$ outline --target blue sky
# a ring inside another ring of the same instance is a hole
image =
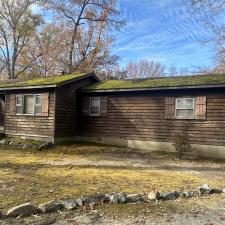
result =
[[[206,27],[205,21],[207,18],[204,12],[195,13],[191,12],[191,8],[188,4],[189,0],[119,0],[119,8],[121,11],[121,16],[127,21],[127,25],[123,31],[114,33],[115,42],[112,48],[113,53],[120,56],[120,65],[124,65],[129,61],[135,61],[141,59],[146,59],[155,60],[163,63],[168,67],[173,65],[179,68],[186,67],[191,70],[195,70],[199,67],[208,67],[212,66],[213,60],[213,48],[208,44],[203,44],[203,41],[207,40],[211,37],[209,31]]]

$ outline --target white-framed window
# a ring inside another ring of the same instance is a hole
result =
[[[195,102],[195,98],[176,98],[175,115],[176,118],[179,119],[194,119]]]
[[[90,109],[89,111],[91,116],[98,116],[100,115],[100,111],[101,99],[100,97],[90,97]]]
[[[19,94],[21,95],[16,95],[16,114],[19,115],[39,115],[41,114],[42,100],[42,94]]]

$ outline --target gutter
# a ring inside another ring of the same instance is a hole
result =
[[[124,89],[126,88],[116,89],[106,89],[92,90],[84,89],[83,88],[82,93],[92,93],[115,92],[122,92],[145,91],[169,90],[173,90],[190,89],[199,89],[204,88],[202,89],[213,88],[225,88],[225,87],[224,83],[223,85],[210,85],[188,86],[172,87],[168,87],[150,88],[130,88]]]
[[[46,85],[34,86],[30,86],[18,87],[20,86],[16,87],[10,87],[0,88],[0,91],[4,91],[15,90],[22,89],[20,90],[29,89],[37,89],[50,88],[54,88],[58,86],[54,84],[55,85]]]

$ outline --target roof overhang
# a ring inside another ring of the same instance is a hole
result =
[[[20,90],[35,89],[44,89],[51,88],[55,88],[58,86],[54,84],[55,85],[50,85],[34,86],[30,86],[18,87],[14,87],[0,88],[0,91],[7,91]]]
[[[21,90],[38,89],[43,89],[56,88],[61,87],[67,84],[74,83],[72,82],[77,82],[83,79],[91,77],[96,81],[99,82],[99,80],[97,76],[93,73],[90,73],[83,76],[74,78],[66,81],[61,82],[57,84],[43,85],[24,86],[20,86],[16,87],[17,86],[11,87],[5,87],[1,88],[0,86],[0,91],[2,92],[6,91]]]
[[[105,89],[93,90],[89,90],[87,89],[83,90],[83,92],[88,93],[102,93],[107,92],[105,93],[112,92],[130,92],[147,91],[152,91],[169,90],[178,90],[195,89],[202,89],[219,88],[225,88],[225,84],[221,84],[223,85],[203,85],[189,86],[171,87],[166,87],[148,88],[144,88],[124,89],[123,88],[119,89]]]

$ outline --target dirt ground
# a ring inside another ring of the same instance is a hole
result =
[[[36,205],[51,200],[70,198],[77,198],[83,195],[95,193],[104,193],[122,191],[128,193],[147,193],[153,190],[157,190],[163,192],[175,190],[183,190],[195,188],[205,183],[209,184],[210,186],[220,188],[225,187],[225,164],[223,161],[199,160],[188,160],[184,159],[178,160],[172,154],[161,154],[154,152],[148,152],[110,146],[106,146],[87,144],[75,144],[58,146],[54,149],[50,151],[38,152],[30,150],[0,149],[1,154],[0,163],[0,207],[3,212],[7,211],[10,207],[27,202],[31,202]],[[87,211],[81,211],[63,212],[59,213],[26,218],[21,218],[0,221],[0,224],[28,224],[45,225],[49,224],[62,225],[111,224],[119,225],[126,224],[199,224],[207,225],[216,224],[225,224],[225,194],[216,194],[213,195],[190,199],[179,199],[175,201],[140,204],[116,205],[106,205],[97,207],[95,210]]]

